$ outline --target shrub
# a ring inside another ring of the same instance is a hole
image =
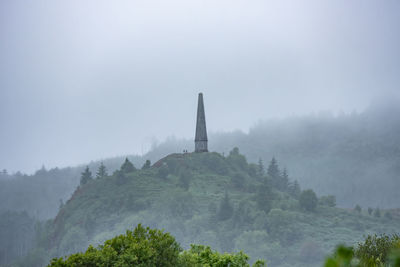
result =
[[[299,201],[301,207],[308,211],[313,211],[316,209],[318,200],[316,195],[314,191],[310,189],[306,190],[305,190],[301,193]]]

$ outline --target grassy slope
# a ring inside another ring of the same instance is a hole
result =
[[[207,244],[220,251],[237,250],[242,249],[254,259],[259,258],[266,258],[271,266],[288,265],[310,266],[319,264],[323,257],[339,243],[353,244],[369,233],[392,233],[400,230],[400,221],[398,216],[391,220],[384,218],[376,218],[365,213],[360,214],[350,210],[319,206],[315,212],[305,212],[300,208],[297,200],[286,193],[273,189],[274,195],[273,208],[267,215],[259,209],[255,201],[255,193],[262,180],[253,173],[255,166],[246,164],[244,157],[224,157],[214,152],[204,154],[190,154],[164,159],[168,167],[168,176],[164,178],[159,174],[159,167],[130,173],[122,178],[115,175],[91,182],[77,189],[72,197],[60,211],[48,231],[49,247],[53,256],[66,254],[85,249],[88,244],[98,244],[140,223],[153,227],[162,228],[173,234],[185,248],[191,243]],[[227,191],[235,211],[230,219],[223,221],[217,220],[215,212]],[[239,187],[232,185],[231,178],[238,173],[243,177],[243,186]],[[190,177],[190,187],[186,190],[181,185],[181,176]]]

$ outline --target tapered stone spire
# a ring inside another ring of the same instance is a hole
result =
[[[204,106],[203,99],[203,94],[199,92],[198,99],[197,120],[196,124],[195,145],[195,152],[208,152],[208,147],[207,142],[208,144],[206,125]]]

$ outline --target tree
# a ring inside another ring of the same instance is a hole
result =
[[[393,235],[391,236],[383,234],[379,236],[375,235],[368,235],[364,242],[360,242],[357,247],[355,251],[355,255],[361,260],[361,263],[365,263],[361,266],[387,266],[383,264],[388,260],[388,256],[391,251],[397,244],[398,247],[400,240],[400,235]],[[372,263],[384,263],[377,265]],[[397,265],[389,265],[392,266],[399,266]]]
[[[319,204],[323,206],[334,207],[336,206],[336,197],[333,195],[329,195],[327,196],[321,196],[319,200]]]
[[[268,177],[271,179],[272,185],[276,188],[280,190],[284,190],[285,188],[284,182],[283,182],[280,170],[276,159],[273,157],[268,167],[267,172]]]
[[[93,179],[92,174],[90,171],[88,166],[86,166],[85,170],[81,174],[80,184],[83,185],[87,183],[91,180]]]
[[[105,243],[96,248],[90,245],[86,252],[73,254],[64,260],[63,258],[56,258],[52,260],[49,266],[56,267],[81,266],[164,266],[169,267],[178,266],[179,262],[179,254],[182,250],[178,243],[176,242],[174,237],[169,234],[155,229],[145,228],[139,224],[133,231],[128,230],[125,235],[119,235],[110,240],[105,241]]]
[[[309,190],[305,190],[301,193],[299,201],[301,207],[308,211],[313,211],[316,209],[318,201],[317,197],[315,193],[312,189],[307,189]]]
[[[360,206],[357,204],[354,209],[356,212],[361,213],[362,209],[361,206]]]
[[[220,221],[223,221],[231,218],[234,210],[227,192],[225,192],[224,198],[221,200],[218,212],[217,217]]]
[[[289,183],[289,178],[288,173],[286,168],[285,167],[282,173],[280,182],[279,187],[282,190],[287,191]]]
[[[219,266],[223,267],[227,266],[232,267],[251,267],[248,263],[249,257],[241,251],[237,253],[230,254],[226,253],[222,254],[217,251],[213,251],[209,246],[197,245],[191,245],[190,250],[184,251],[180,256],[180,267],[190,267],[197,266],[195,267],[206,266]],[[253,265],[253,267],[262,267],[266,266],[264,261],[258,259]]]
[[[124,173],[130,173],[136,170],[136,169],[132,163],[130,162],[128,158],[126,158],[124,163],[123,163],[121,167],[121,171]]]
[[[146,161],[142,167],[142,169],[149,169],[151,166],[151,161],[150,160],[146,160]]]
[[[236,267],[250,267],[249,262],[249,257],[242,252],[234,253],[226,253],[222,254],[217,251],[212,250],[210,247],[201,245],[191,245],[190,249],[182,252],[182,249],[173,236],[156,229],[144,228],[139,224],[133,232],[128,230],[125,235],[120,235],[106,241],[95,249],[91,244],[85,252],[73,254],[64,259],[62,258],[53,258],[48,267],[90,266],[118,266],[157,267],[196,267],[205,266]],[[256,267],[266,267],[263,260],[258,260],[251,266]]]
[[[279,178],[280,174],[280,171],[277,162],[277,161],[274,156],[271,160],[267,170],[267,173],[270,178],[275,179]]]
[[[107,170],[104,164],[103,163],[102,161],[101,163],[96,174],[96,178],[98,179],[106,177],[108,174],[107,175]]]

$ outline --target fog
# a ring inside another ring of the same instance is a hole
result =
[[[62,1],[25,1],[5,0],[0,2],[0,168],[13,172],[19,170],[30,173],[44,165],[49,167],[74,165],[98,159],[127,154],[142,154],[148,151],[154,142],[164,140],[169,136],[192,138],[194,133],[197,93],[203,91],[208,130],[212,132],[230,131],[238,129],[246,131],[260,120],[329,110],[334,113],[362,111],[377,98],[398,96],[400,61],[400,39],[398,34],[400,1],[257,1]]]

